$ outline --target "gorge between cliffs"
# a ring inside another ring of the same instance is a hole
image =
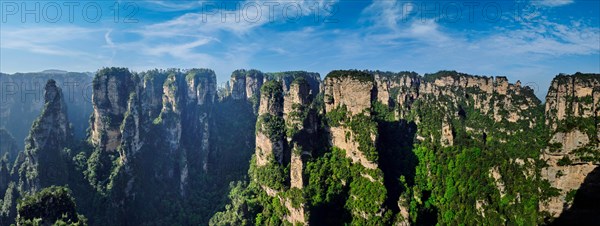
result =
[[[332,71],[322,78],[318,73],[299,71],[268,73],[257,70],[235,70],[226,85],[218,86],[215,72],[209,69],[174,69],[133,72],[126,68],[104,68],[92,73],[0,74],[0,84],[44,82],[42,100],[37,105],[22,100],[23,93],[5,96],[0,111],[0,225],[397,225],[591,225],[600,219],[600,74],[559,74],[554,78],[543,101],[537,98],[533,89],[517,81],[511,84],[506,77],[476,76],[450,70],[421,75],[414,72],[395,72],[348,70]],[[71,82],[90,84],[90,100],[71,101],[65,85]]]

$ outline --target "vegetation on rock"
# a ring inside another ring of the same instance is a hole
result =
[[[29,196],[24,197],[18,204],[17,207],[18,216],[16,220],[19,225],[69,225],[76,226],[87,225],[87,219],[82,215],[78,214],[74,198],[72,197],[71,192],[68,188],[64,187],[50,186],[52,187],[45,188],[39,192]]]
[[[477,85],[453,82],[488,78],[451,71],[442,71],[422,77],[413,72],[349,71],[332,71],[326,77],[342,84],[346,78],[361,81],[360,88],[371,95],[359,104],[349,100],[325,112],[333,97],[320,92],[319,74],[299,71],[266,74],[256,70],[237,70],[232,75],[232,79],[259,79],[248,86],[235,88],[253,94],[233,97],[233,87],[217,96],[216,75],[210,69],[158,70],[136,73],[124,68],[103,68],[94,79],[94,109],[89,137],[83,141],[70,137],[56,141],[59,129],[70,128],[67,122],[57,125],[44,117],[60,113],[58,102],[48,103],[39,120],[34,121],[26,150],[13,161],[5,154],[0,161],[0,224],[41,225],[207,225],[405,225],[532,225],[548,223],[553,217],[539,206],[562,194],[566,205],[573,205],[586,191],[556,189],[542,174],[549,166],[542,156],[546,154],[556,155],[552,167],[569,167],[579,163],[599,163],[597,115],[581,116],[594,101],[595,95],[565,96],[565,117],[559,120],[555,109],[545,109],[530,88],[504,83],[506,78],[496,78],[503,86],[491,84],[490,89]],[[557,133],[567,134],[577,130],[590,141],[566,152],[573,144],[562,143]],[[592,85],[599,76],[579,74],[574,77],[561,75],[556,78],[557,85],[578,80]],[[260,147],[270,146],[281,152],[260,161]],[[295,85],[304,87],[301,98],[290,98]],[[347,143],[331,141],[341,130]],[[556,177],[568,177],[569,170],[555,172]],[[272,143],[256,138],[257,133],[266,136]],[[360,112],[349,112],[357,106],[367,106]],[[59,144],[56,150],[41,144]]]

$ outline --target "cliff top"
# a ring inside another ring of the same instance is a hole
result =
[[[94,80],[98,80],[98,77],[107,76],[123,78],[130,78],[134,80],[141,79],[144,81],[159,81],[157,85],[163,85],[160,81],[166,80],[170,76],[178,76],[185,75],[186,81],[196,80],[204,78],[216,80],[216,75],[214,71],[210,69],[203,68],[181,69],[169,68],[171,69],[155,69],[139,72],[132,72],[126,68],[112,67],[100,69],[96,74]]]
[[[576,72],[576,73],[571,75],[567,74],[561,73],[554,78],[553,81],[560,81],[565,79],[574,78],[582,80],[600,80],[600,74],[594,73],[586,73]]]
[[[185,70],[186,75],[186,79],[187,81],[200,79],[203,78],[211,79],[216,80],[216,75],[214,71],[210,69],[200,68],[194,68],[186,71]]]
[[[316,77],[320,79],[320,74],[315,72],[299,71],[286,71],[282,72],[272,72],[266,73],[267,76],[272,79],[279,79],[283,78],[290,77],[293,79],[294,79],[298,77]]]
[[[329,73],[326,77],[326,79],[341,78],[351,78],[356,79],[360,81],[367,82],[373,82],[374,80],[374,76],[367,71],[351,70],[334,70]]]
[[[309,84],[307,80],[305,79],[307,78],[302,77],[299,77],[295,78],[292,82],[292,84],[307,85]]]
[[[374,71],[368,71],[369,73],[383,77],[391,77],[391,78],[400,76],[419,77],[419,74],[413,71],[402,71],[398,72],[384,71],[376,70]]]
[[[61,89],[57,87],[56,82],[55,80],[51,79],[49,79],[45,87],[45,102],[46,104],[53,103],[56,101],[61,101]]]
[[[453,70],[451,71],[447,70],[443,70],[435,73],[429,73],[424,75],[423,78],[424,81],[434,81],[437,79],[444,77],[450,77],[454,79],[457,79],[463,77],[472,78],[491,79],[495,77],[493,76],[488,76],[472,75],[455,71]],[[507,80],[505,76],[496,76],[496,78],[502,79],[506,79]]]
[[[311,77],[316,78],[320,81],[320,74],[315,72],[299,71],[293,71],[271,72],[263,72],[259,70],[253,69],[238,69],[233,71],[231,77],[232,78],[240,79],[245,77],[262,79],[260,78],[264,77],[268,80],[281,79],[289,79],[293,80],[299,77]]]
[[[120,67],[107,67],[99,70],[97,72],[95,76],[94,80],[96,80],[103,76],[108,76],[121,77],[125,76],[126,77],[130,77],[132,74],[129,70],[128,68]]]
[[[259,70],[253,69],[248,70],[244,69],[240,69],[233,71],[231,77],[239,79],[245,77],[249,77],[256,78],[260,76],[264,76],[264,73]]]
[[[269,94],[274,95],[272,94],[277,94],[281,95],[282,91],[283,92],[282,88],[281,83],[275,80],[271,80],[267,82],[261,87],[261,93],[265,94]]]

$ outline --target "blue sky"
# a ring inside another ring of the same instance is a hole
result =
[[[46,69],[59,69],[71,71],[94,71],[105,66],[123,66],[138,71],[156,68],[210,68],[216,71],[220,82],[226,81],[233,70],[240,68],[255,68],[264,71],[304,70],[320,72],[324,77],[331,69],[374,69],[394,71],[415,71],[421,74],[445,70],[452,70],[481,75],[508,76],[511,82],[519,80],[540,90],[538,96],[544,95],[551,80],[557,73],[591,72],[600,73],[600,0],[475,1],[363,1],[359,0],[265,1],[248,0],[238,1],[111,1],[106,0],[75,4],[68,1],[4,1],[0,3],[0,71],[7,73],[40,71]]]

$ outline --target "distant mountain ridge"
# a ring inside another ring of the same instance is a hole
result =
[[[51,74],[65,74],[69,72],[67,71],[55,69],[47,69],[49,70],[45,70],[40,73]]]
[[[32,123],[42,110],[44,102],[43,99],[44,86],[48,80],[53,79],[64,91],[69,114],[74,127],[75,135],[80,138],[85,137],[85,132],[88,126],[88,120],[92,110],[91,97],[91,85],[93,74],[91,73],[68,72],[57,70],[46,70],[42,72],[28,73],[0,74],[0,81],[2,105],[0,105],[0,127],[6,128],[14,137],[17,142],[20,149],[24,149],[23,142],[27,135]]]

